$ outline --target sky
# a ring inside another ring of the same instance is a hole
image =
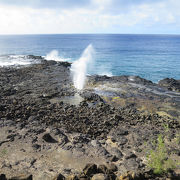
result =
[[[180,0],[0,0],[0,34],[44,34],[79,33],[119,33],[130,34],[128,33],[137,34],[180,34]]]

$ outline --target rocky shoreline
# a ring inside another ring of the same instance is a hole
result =
[[[31,179],[35,180],[68,179],[164,179],[178,179],[180,174],[180,168],[179,166],[180,156],[180,80],[166,79],[160,81],[156,84],[136,76],[119,76],[115,77],[99,76],[88,76],[85,89],[79,92],[74,88],[70,71],[71,64],[67,62],[46,61],[41,56],[29,56],[29,58],[41,61],[41,63],[25,67],[10,68],[0,68],[0,175],[0,179]],[[157,139],[159,135],[162,135],[166,148],[167,154],[177,165],[174,169],[160,175],[155,175],[152,171],[153,169],[148,166],[148,154],[154,147],[153,141]]]

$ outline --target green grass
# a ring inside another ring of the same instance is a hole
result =
[[[157,139],[158,140],[153,142],[154,149],[149,152],[147,157],[148,161],[147,165],[152,169],[153,169],[154,174],[161,174],[166,173],[170,170],[174,170],[172,169],[176,168],[176,164],[173,160],[169,158],[169,156],[167,152],[167,149],[164,142],[163,136],[160,134]]]
[[[2,149],[0,152],[0,157],[4,157],[7,153],[7,150],[6,149]]]

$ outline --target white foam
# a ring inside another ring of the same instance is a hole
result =
[[[58,51],[57,50],[53,50],[45,56],[45,59],[48,60],[54,60],[59,62],[64,61],[66,61],[70,59],[66,58],[60,56]]]
[[[112,77],[114,75],[110,72],[103,72],[98,74],[103,76],[105,76],[103,75],[110,77]]]
[[[95,51],[94,50],[93,46],[90,44],[83,52],[80,58],[74,62],[73,63],[71,67],[71,71],[73,75],[73,81],[75,88],[79,89],[77,90],[82,90],[85,84],[86,76],[88,67],[88,65],[89,67],[93,60],[93,55]]]
[[[3,55],[5,56],[0,56],[0,66],[4,67],[5,66],[14,66],[27,65],[32,64],[32,62],[33,60],[26,57],[28,56],[22,55]]]

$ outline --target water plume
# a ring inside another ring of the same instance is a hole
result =
[[[90,44],[83,52],[81,56],[78,60],[74,61],[71,67],[71,71],[73,76],[73,81],[75,88],[79,89],[77,90],[82,90],[85,84],[86,77],[87,71],[88,68],[93,61],[93,59],[94,49],[92,45]]]
[[[65,59],[59,56],[59,54],[57,50],[53,50],[45,56],[45,59],[48,60],[63,61],[65,60]]]

